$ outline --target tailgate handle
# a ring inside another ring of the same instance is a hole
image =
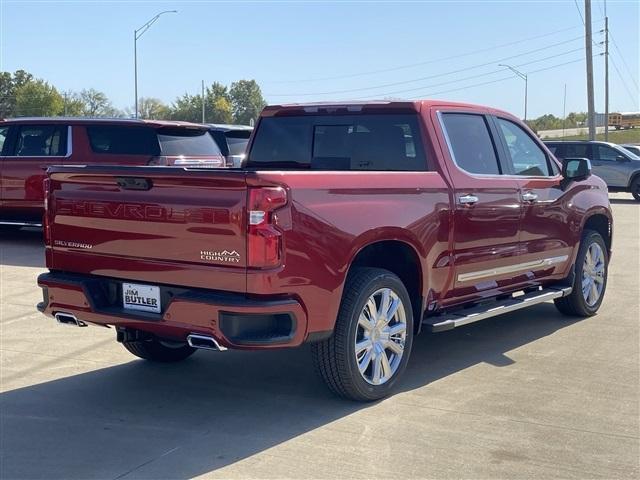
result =
[[[152,187],[152,182],[150,179],[135,177],[116,177],[117,183],[120,188],[128,190],[150,190]]]

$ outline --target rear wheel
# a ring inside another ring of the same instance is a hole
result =
[[[346,398],[359,401],[373,401],[387,396],[405,369],[411,350],[413,335],[413,318],[410,298],[402,281],[394,274],[386,270],[374,268],[357,268],[350,273],[347,280],[333,336],[312,346],[314,361],[320,375],[334,393]]]
[[[126,342],[122,342],[123,346],[131,353],[143,359],[159,362],[177,362],[185,359],[194,353],[196,349],[191,347],[187,343],[166,341],[155,338],[151,338],[143,340]]]
[[[636,201],[640,201],[640,177],[638,177],[633,180],[631,184],[630,189],[632,195]]]
[[[598,310],[602,302],[606,288],[608,269],[608,258],[606,245],[602,237],[597,231],[585,230],[576,260],[575,269],[575,277],[572,294],[555,300],[555,305],[561,313],[572,316],[579,316],[586,317],[594,315]]]

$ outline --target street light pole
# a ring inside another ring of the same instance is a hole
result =
[[[156,22],[161,15],[168,13],[177,13],[177,10],[166,10],[168,11],[163,11],[157,14],[153,17],[147,22],[139,28],[134,31],[134,79],[135,101],[135,118],[138,118],[138,89],[137,66],[137,40],[150,28],[152,24]]]
[[[526,122],[527,118],[528,88],[528,76],[513,67],[509,65],[503,64],[499,64],[498,66],[506,67],[519,77],[525,81],[524,105],[524,121]]]

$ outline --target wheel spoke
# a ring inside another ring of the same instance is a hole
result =
[[[374,297],[370,297],[365,307],[365,311],[369,312],[368,318],[371,323],[371,324],[375,324],[377,320],[377,310],[375,302],[373,298]]]
[[[588,267],[592,267],[593,263],[591,252],[591,248],[588,248],[585,257],[585,263]]]
[[[403,354],[404,348],[400,343],[392,340],[390,340],[386,342],[385,347],[386,348],[390,350],[394,353],[399,356]]]
[[[386,315],[385,325],[386,324],[388,324],[393,318],[396,314],[401,303],[401,301],[399,297],[395,297],[392,302],[390,306]]]
[[[380,354],[377,354],[375,358],[373,360],[372,383],[376,384],[376,385],[381,383],[382,371],[382,358]]]
[[[390,338],[396,335],[404,333],[406,330],[406,324],[404,323],[397,323],[386,329],[385,328],[385,332],[389,334]]]
[[[587,299],[589,294],[591,281],[590,280],[588,277],[587,279],[583,280],[582,287],[583,297],[584,295],[585,300]]]
[[[358,366],[360,372],[362,375],[366,371],[370,364],[373,356],[373,349],[369,349],[365,354],[361,360],[359,361]]]
[[[360,357],[361,353],[365,351],[369,351],[372,347],[372,343],[370,339],[366,338],[356,343],[355,349],[356,353],[356,356]]]
[[[589,303],[593,304],[594,303],[598,300],[598,295],[599,297],[597,286],[596,288],[595,282],[592,282],[589,297],[589,299],[591,299]]]
[[[384,379],[388,379],[392,374],[392,369],[389,360],[385,351],[383,350],[379,356],[381,360],[382,372],[382,376]]]
[[[358,320],[358,325],[362,327],[365,331],[370,332],[372,329],[372,324],[363,312],[360,316]]]
[[[391,290],[387,288],[382,291],[382,296],[380,304],[380,308],[378,312],[378,318],[386,318],[387,313],[389,309],[390,301]]]

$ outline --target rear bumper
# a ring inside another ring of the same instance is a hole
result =
[[[190,333],[211,335],[222,345],[228,348],[245,349],[266,349],[298,346],[305,340],[307,333],[307,315],[299,299],[284,296],[252,297],[233,293],[160,285],[162,312],[158,314],[125,310],[122,306],[121,285],[123,280],[97,276],[50,272],[38,276],[38,284],[43,290],[43,301],[38,306],[38,310],[51,318],[57,313],[73,314],[80,320],[89,324],[135,329],[148,332],[163,338],[185,341]]]

